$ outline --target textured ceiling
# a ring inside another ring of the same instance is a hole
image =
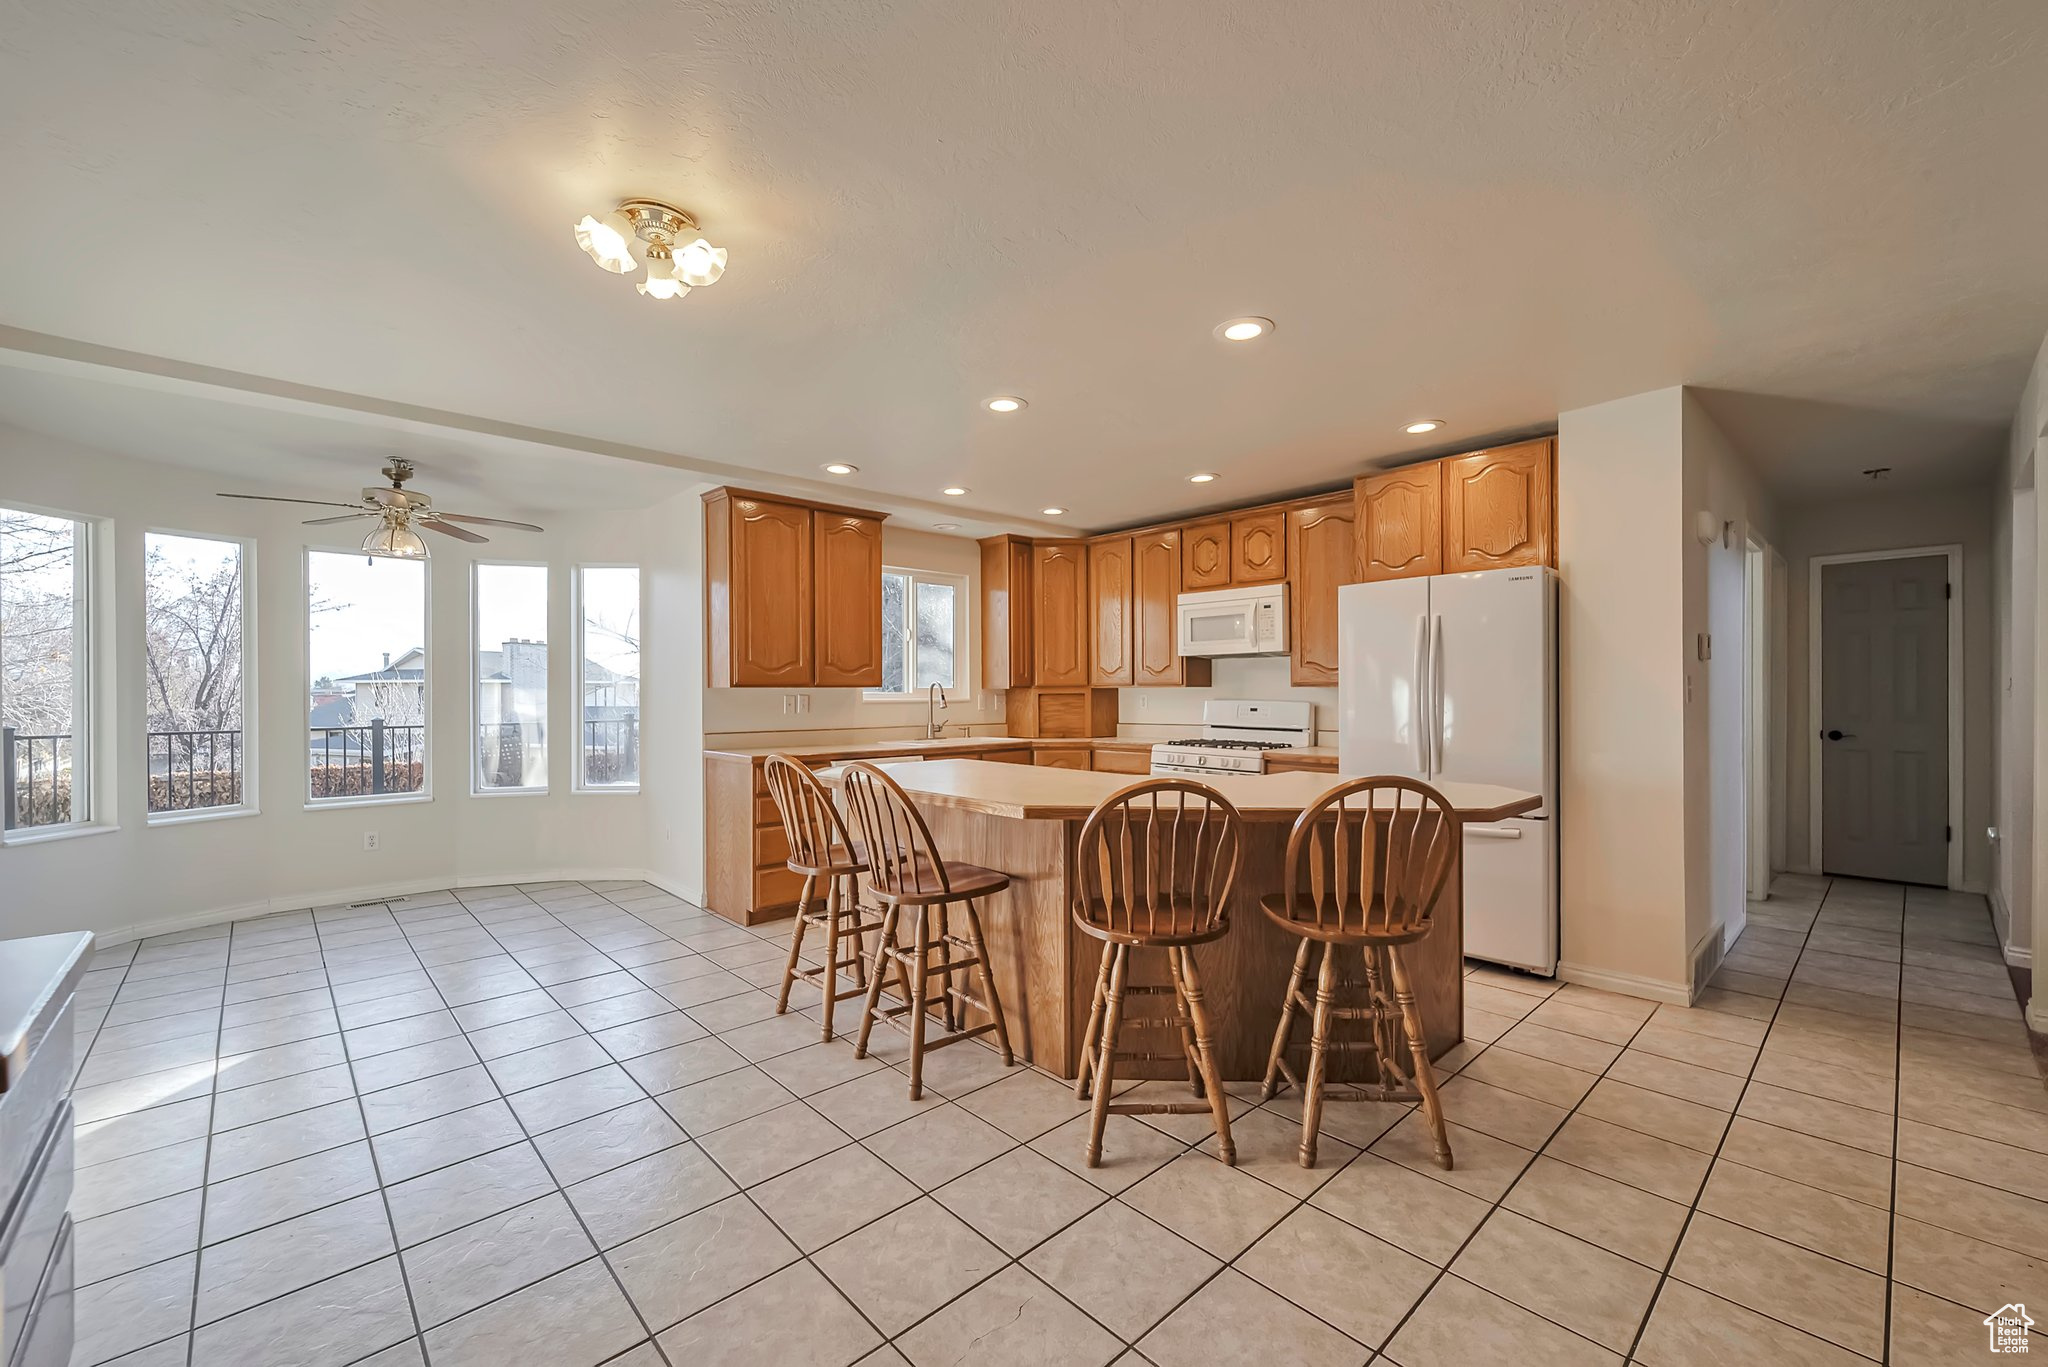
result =
[[[1917,0],[1446,0],[1430,3],[854,3],[849,0],[224,3],[0,0],[0,314],[18,359],[56,337],[206,368],[196,386],[234,400],[246,377],[323,389],[337,413],[429,409],[452,434],[515,428],[539,450],[585,450],[727,477],[817,480],[825,459],[863,467],[840,492],[937,517],[939,485],[962,483],[982,518],[1029,519],[1053,501],[1093,528],[1343,480],[1363,466],[1547,424],[1562,410],[1675,383],[1695,384],[1768,477],[1790,491],[1825,492],[1877,463],[1929,480],[1983,471],[2048,321],[2048,185],[2037,156],[2048,113],[2048,6],[2029,0],[1930,5]],[[674,304],[648,302],[575,251],[567,225],[630,194],[677,200],[732,254],[725,280]],[[1279,321],[1269,341],[1226,349],[1209,329],[1245,312]],[[1397,433],[1417,414],[1451,421],[1429,447]],[[996,392],[1027,395],[1030,409],[1002,420],[979,406]],[[1225,479],[1199,490],[1179,477],[1206,467]]]

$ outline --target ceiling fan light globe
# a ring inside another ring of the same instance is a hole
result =
[[[657,275],[651,264],[646,279],[636,283],[636,289],[641,295],[660,300],[674,299],[688,293],[690,287],[671,274]]]
[[[422,560],[429,558],[430,553],[423,539],[412,528],[401,521],[387,520],[371,531],[362,544],[361,550],[365,555],[375,558]]]
[[[690,286],[704,286],[718,282],[726,266],[728,254],[726,249],[712,246],[706,239],[700,237],[678,251],[675,263],[677,275]]]
[[[623,215],[614,212],[601,219],[586,214],[575,226],[574,231],[577,243],[599,267],[611,273],[622,274],[632,269],[634,264],[629,245],[630,225]]]

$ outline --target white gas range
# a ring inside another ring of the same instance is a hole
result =
[[[1203,726],[1200,736],[1155,744],[1150,753],[1150,772],[1154,775],[1255,774],[1265,771],[1265,751],[1309,746],[1314,743],[1313,704],[1301,702],[1238,700],[1207,700],[1203,707]]]

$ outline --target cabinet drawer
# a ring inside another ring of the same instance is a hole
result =
[[[76,1068],[74,1034],[75,998],[67,998],[64,1006],[8,1089],[0,1094],[0,1191],[10,1191],[23,1181],[38,1156],[52,1118],[64,1104]]]
[[[790,851],[786,832],[779,822],[775,825],[757,828],[754,835],[755,866],[762,869],[773,868],[780,869],[787,863]]]
[[[764,793],[757,792],[754,801],[754,820],[756,826],[770,826],[779,825],[781,820],[779,811],[772,798]]]
[[[1034,764],[1041,767],[1058,767],[1082,770],[1090,769],[1091,752],[1087,746],[1071,747],[1037,748],[1034,753]]]
[[[1145,750],[1111,749],[1098,748],[1093,753],[1093,767],[1096,771],[1139,775],[1150,774],[1150,754]]]
[[[986,752],[973,757],[975,758],[1000,763],[1027,764],[1033,763],[1033,754],[1030,748],[1020,748]]]
[[[12,1361],[20,1348],[15,1340],[30,1319],[36,1297],[64,1229],[67,1206],[73,1190],[73,1111],[68,1101],[61,1105],[52,1119],[28,1177],[0,1235],[0,1360]]]
[[[785,868],[757,868],[753,878],[753,910],[760,911],[794,907],[802,893],[803,877]]]
[[[17,1343],[7,1344],[17,1352],[12,1367],[69,1367],[74,1347],[75,1284],[73,1223],[67,1215],[62,1219],[52,1255],[42,1271],[41,1282],[31,1303],[30,1316]]]

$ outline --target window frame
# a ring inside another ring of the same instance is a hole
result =
[[[425,655],[422,673],[422,722],[426,732],[421,750],[422,776],[419,790],[408,793],[362,794],[315,798],[310,791],[312,748],[310,723],[300,723],[306,783],[300,786],[304,807],[307,811],[425,803],[433,801],[435,727],[434,722],[434,657],[433,561],[429,558],[420,560],[422,575],[423,622],[421,647]],[[318,553],[357,557],[364,553],[357,547],[307,543],[301,549],[300,620],[300,698],[308,701],[315,676],[311,664],[311,555]]]
[[[61,823],[0,829],[0,845],[24,845],[115,831],[119,826],[101,817],[116,810],[99,766],[98,729],[110,719],[101,717],[103,687],[98,678],[99,644],[94,635],[102,629],[103,605],[96,601],[100,577],[95,566],[103,538],[109,542],[112,521],[45,505],[10,500],[2,506],[13,512],[72,523],[76,529],[73,548],[72,613],[72,763],[73,783],[71,820]],[[79,773],[85,774],[84,802],[80,802],[77,787]],[[12,804],[13,794],[7,793],[3,800]]]
[[[261,811],[259,784],[258,666],[256,597],[257,579],[253,571],[257,549],[256,538],[226,534],[199,532],[153,525],[143,528],[143,562],[146,574],[138,596],[143,608],[143,666],[146,671],[146,639],[148,608],[146,571],[149,536],[166,536],[236,545],[239,550],[241,610],[241,704],[242,802],[206,808],[149,812],[148,701],[144,699],[143,722],[145,745],[143,776],[143,802],[146,826],[172,826],[258,815]]]
[[[483,682],[478,670],[478,655],[482,647],[477,634],[480,603],[480,573],[485,567],[539,569],[543,575],[543,618],[551,624],[554,587],[552,566],[548,561],[484,559],[472,559],[468,576],[470,589],[466,630],[467,675],[469,680],[467,746],[470,796],[481,798],[545,797],[551,792],[554,773],[554,746],[546,742],[544,761],[545,780],[542,784],[492,788],[482,784],[481,759],[477,749],[481,723],[481,689]],[[555,647],[550,630],[546,645],[547,663],[542,727],[544,739],[550,729],[554,704],[552,684],[555,664]]]
[[[961,573],[884,564],[883,576],[894,574],[908,578],[906,598],[906,621],[910,628],[906,635],[906,681],[915,679],[915,609],[917,588],[922,583],[941,584],[954,589],[954,683],[945,686],[949,698],[963,697],[972,691],[972,650],[965,647],[972,641],[969,600],[971,584],[968,576]],[[863,690],[863,701],[885,703],[923,701],[930,690],[928,686],[897,691],[876,688]]]
[[[587,619],[584,608],[584,572],[588,570],[630,570],[634,572],[639,599],[638,618],[642,625],[642,639],[639,647],[644,681],[646,602],[646,570],[633,562],[572,562],[570,569],[570,618],[572,643],[570,711],[574,736],[570,789],[572,793],[590,795],[637,795],[642,789],[638,778],[631,784],[590,784],[586,780],[584,729],[582,713],[586,682],[584,668],[588,655],[585,645]],[[644,705],[640,714],[641,758],[645,756]]]

